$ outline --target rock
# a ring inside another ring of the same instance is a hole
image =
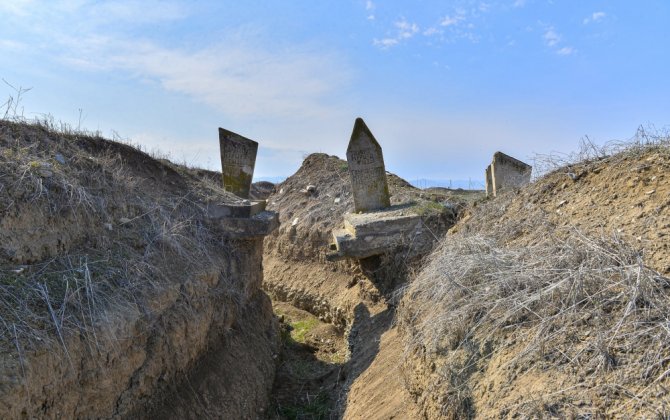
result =
[[[107,231],[112,231],[113,229],[113,227],[111,223],[105,223],[104,225],[105,229],[109,230]]]
[[[339,204],[341,200],[340,197],[338,197],[334,199],[334,203],[337,204]]]
[[[45,178],[49,178],[53,176],[53,172],[46,169],[40,169],[38,172],[40,176]]]
[[[292,222],[291,226],[296,226],[298,224],[299,220],[300,219],[296,217]]]
[[[54,159],[59,163],[63,165],[67,164],[66,163],[66,161],[63,155],[58,153],[58,154],[55,155]]]
[[[124,217],[123,217],[119,219],[119,223],[122,224],[126,224],[131,222],[131,219]]]
[[[316,186],[311,184],[309,185],[305,188],[309,193],[313,193],[316,192]]]

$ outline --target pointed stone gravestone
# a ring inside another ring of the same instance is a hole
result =
[[[491,165],[490,165],[486,167],[485,172],[485,183],[486,195],[487,197],[492,194],[493,194],[493,185],[491,169]]]
[[[382,149],[362,119],[357,117],[346,153],[351,182],[355,208],[355,212],[363,212],[385,208],[390,206],[390,198],[382,152]]]
[[[242,198],[249,198],[255,163],[259,143],[219,127],[219,137],[224,189]]]
[[[518,188],[530,183],[532,166],[505,154],[501,152],[496,152],[493,157],[492,163],[486,168],[486,189],[487,195],[491,195],[496,196],[503,191],[515,188]]]

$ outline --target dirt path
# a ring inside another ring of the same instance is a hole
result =
[[[343,370],[348,354],[348,346],[342,332],[330,324],[324,323],[310,313],[281,302],[273,303],[275,313],[281,321],[282,346],[273,393],[272,407],[269,412],[269,419],[323,419],[336,418],[336,413],[340,384],[343,378]]]
[[[371,314],[363,302],[356,307],[353,325],[348,337],[332,325],[323,322],[308,312],[294,307],[287,303],[275,302],[273,306],[275,313],[282,321],[282,346],[273,393],[273,404],[268,414],[270,419],[410,419],[419,418],[417,412],[404,387],[399,367],[402,348],[396,329],[392,327],[394,312],[390,309]]]

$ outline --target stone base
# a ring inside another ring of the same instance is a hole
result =
[[[423,225],[421,217],[404,209],[390,208],[386,210],[361,214],[344,214],[344,229],[334,230],[333,235],[334,242],[330,245],[333,252],[327,254],[327,259],[332,260],[347,258],[361,259],[382,254],[400,246],[425,243],[428,235],[427,229]]]
[[[226,236],[235,239],[253,239],[265,236],[273,232],[279,225],[279,220],[278,213],[269,211],[264,211],[249,218],[222,218],[219,222],[225,231]]]
[[[267,203],[265,200],[259,201],[250,201],[246,200],[246,203],[234,204],[207,204],[207,211],[208,215],[211,219],[228,218],[249,218],[264,211]]]

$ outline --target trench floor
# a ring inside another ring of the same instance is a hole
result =
[[[273,302],[274,313],[280,318],[282,348],[277,365],[277,374],[273,390],[273,401],[268,414],[270,419],[326,419],[337,418],[337,408],[344,376],[344,368],[348,355],[348,344],[342,332],[332,325],[321,321],[310,313],[283,302]]]

